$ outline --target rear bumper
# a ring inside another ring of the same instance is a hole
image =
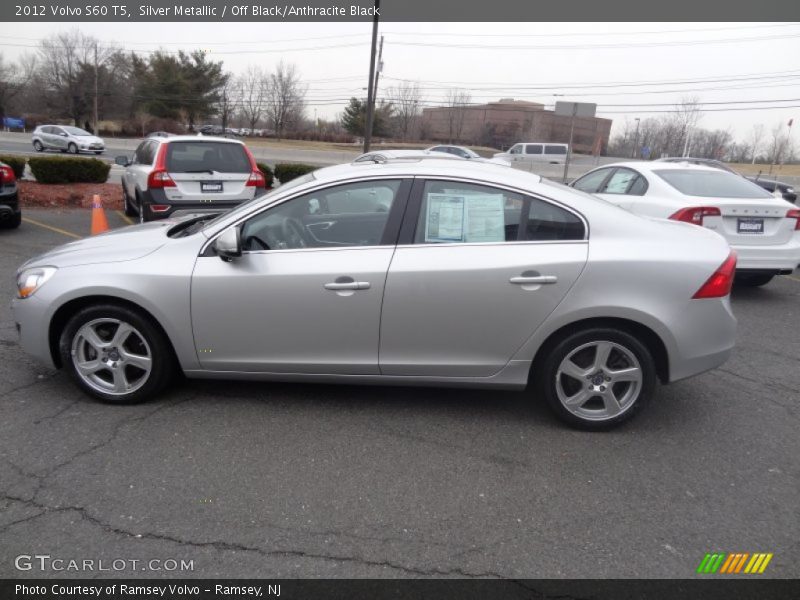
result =
[[[795,232],[790,241],[786,244],[771,246],[732,245],[737,254],[737,272],[748,271],[759,271],[765,273],[771,272],[776,274],[788,271],[792,271],[800,265],[800,233]]]
[[[167,217],[190,213],[219,213],[224,212],[244,202],[250,201],[252,198],[244,198],[229,200],[189,201],[176,201],[168,198],[162,189],[154,189],[143,193],[142,197],[146,220],[162,219]],[[152,209],[153,205],[168,206],[166,210],[156,212]],[[255,197],[263,194],[264,188],[256,188]]]

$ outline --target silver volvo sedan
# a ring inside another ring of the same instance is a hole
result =
[[[650,399],[656,385],[686,378],[723,364],[733,348],[736,323],[728,301],[736,259],[722,236],[691,224],[639,217],[590,195],[499,165],[458,160],[442,155],[335,166],[316,171],[223,214],[187,216],[133,226],[67,244],[28,261],[19,269],[13,309],[23,348],[49,365],[65,368],[83,390],[103,401],[122,404],[152,399],[179,369],[190,378],[230,378],[254,380],[529,389],[567,423],[585,429],[609,428],[630,418]]]

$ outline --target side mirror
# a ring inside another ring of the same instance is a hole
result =
[[[62,137],[68,137],[68,134],[65,132],[61,132],[58,134]]]
[[[220,234],[214,242],[214,248],[219,257],[224,261],[229,262],[242,255],[242,251],[240,233],[239,227],[234,226],[227,229]]]
[[[118,165],[125,167],[129,166],[131,163],[129,157],[125,156],[116,156],[115,159],[115,163]]]

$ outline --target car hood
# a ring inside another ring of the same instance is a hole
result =
[[[175,224],[175,220],[165,220],[126,227],[59,246],[24,263],[20,269],[36,266],[68,267],[91,264],[128,261],[137,259],[152,253],[168,241],[167,232],[171,226]]]

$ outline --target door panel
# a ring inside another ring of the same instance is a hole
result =
[[[381,327],[380,365],[382,375],[465,376],[488,377],[500,371],[513,355],[556,307],[579,275],[587,258],[588,243],[522,243],[491,245],[427,245],[398,247],[387,278]],[[541,276],[556,277],[555,283],[536,283]],[[526,278],[512,283],[512,278]]]
[[[375,248],[315,249],[306,250],[250,252],[231,262],[224,262],[216,257],[199,257],[192,279],[192,321],[198,357],[204,370],[337,374],[376,374],[380,312],[386,274],[394,248],[387,246]]]

